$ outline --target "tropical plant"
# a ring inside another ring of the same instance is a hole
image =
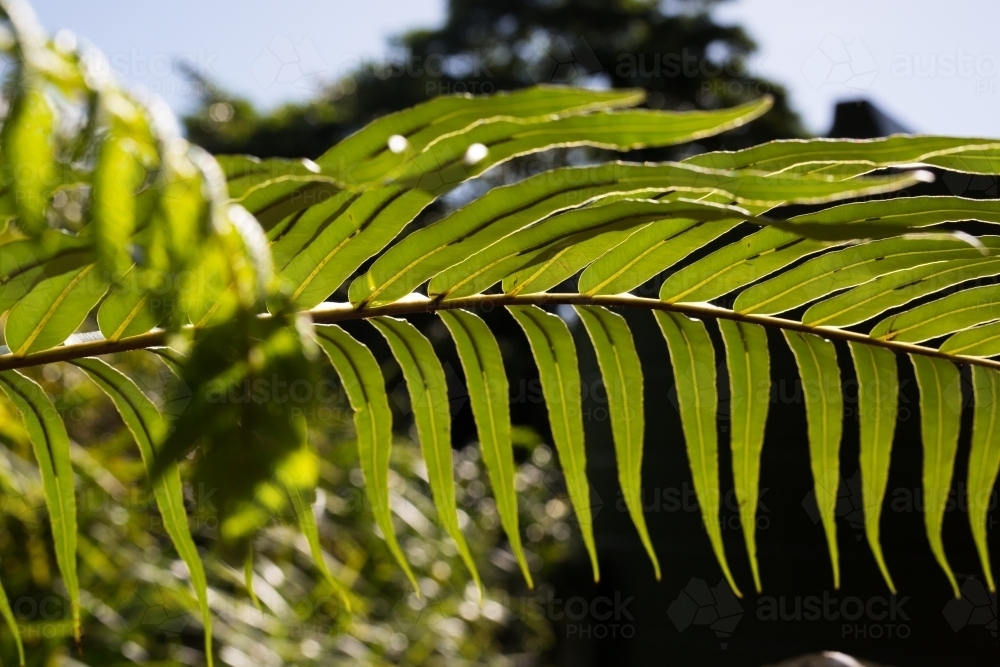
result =
[[[78,528],[70,437],[49,395],[21,370],[69,363],[109,396],[138,445],[164,526],[187,569],[205,628],[206,656],[211,661],[212,620],[204,564],[188,529],[181,472],[217,494],[219,551],[225,560],[252,564],[251,537],[287,508],[295,514],[320,574],[348,613],[354,594],[326,563],[312,510],[319,464],[307,437],[309,408],[322,358],[331,362],[350,401],[365,489],[377,529],[419,598],[422,589],[396,536],[390,490],[392,419],[383,375],[375,355],[339,324],[364,319],[382,335],[403,372],[437,517],[476,585],[483,586],[457,511],[446,376],[432,342],[404,317],[435,312],[447,328],[458,351],[500,524],[529,587],[533,576],[520,539],[507,379],[496,338],[475,311],[505,306],[526,334],[541,378],[556,451],[596,581],[599,573],[587,484],[577,351],[566,321],[546,308],[572,306],[592,341],[606,386],[623,499],[659,577],[639,498],[643,449],[643,372],[622,309],[652,310],[669,350],[694,486],[712,548],[735,592],[720,534],[716,354],[706,320],[719,324],[731,390],[733,476],[755,585],[759,590],[753,529],[769,374],[766,329],[781,331],[796,357],[805,392],[812,474],[836,586],[840,579],[834,521],[843,415],[835,341],[848,343],[860,383],[861,465],[868,541],[890,589],[894,587],[881,555],[879,523],[896,415],[898,356],[910,358],[920,384],[926,529],[931,549],[957,593],[940,534],[961,426],[960,366],[970,368],[976,403],[968,483],[971,527],[989,586],[994,587],[986,545],[986,507],[1000,461],[1000,295],[1000,239],[962,222],[1000,224],[997,199],[890,196],[929,178],[916,164],[967,174],[1000,174],[1000,141],[901,135],[873,141],[791,140],[664,163],[614,162],[554,169],[490,191],[435,223],[412,231],[409,224],[432,202],[503,161],[556,147],[589,146],[618,151],[679,144],[741,126],[769,110],[768,98],[725,110],[680,112],[629,109],[644,100],[642,91],[541,87],[489,97],[447,96],[383,117],[329,149],[317,161],[210,156],[179,137],[167,111],[116,86],[99,54],[79,48],[64,34],[48,40],[23,3],[4,3],[7,54],[17,66],[8,85],[9,107],[0,138],[0,203],[6,223],[0,253],[0,311],[6,313],[0,387],[21,417],[38,466],[58,567],[72,607],[73,631],[79,636]],[[191,390],[186,408],[170,418],[124,373],[96,357],[116,353],[157,355]],[[663,275],[658,299],[629,293]],[[2,594],[0,611],[17,634],[10,606]],[[730,308],[711,304],[736,293]],[[346,287],[346,302],[326,301]],[[811,208],[789,217],[792,204]]]

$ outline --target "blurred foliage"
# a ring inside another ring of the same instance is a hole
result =
[[[322,461],[316,511],[326,557],[336,577],[352,587],[354,614],[345,614],[332,590],[317,573],[306,542],[296,528],[294,516],[277,516],[254,541],[254,588],[261,606],[256,609],[245,587],[243,573],[216,558],[206,558],[218,656],[229,665],[373,665],[390,663],[422,665],[512,664],[505,656],[539,655],[554,644],[553,632],[542,612],[549,586],[527,591],[503,536],[476,442],[455,451],[455,470],[461,521],[487,590],[483,604],[453,545],[437,523],[419,447],[411,437],[399,433],[393,449],[391,481],[397,533],[420,582],[423,599],[417,598],[390,556],[367,508],[347,401],[328,368],[309,413],[310,441]],[[41,485],[25,433],[4,400],[0,400],[0,571],[28,649],[28,665],[204,665],[202,629],[185,568],[164,532],[137,449],[109,402],[77,367],[55,363],[30,374],[52,395],[73,439],[72,459],[77,470],[81,582],[85,610],[82,646],[74,650],[68,604],[56,571]],[[541,580],[574,549],[579,538],[568,522],[570,509],[552,451],[534,432],[524,430],[518,434],[520,510],[533,568]],[[190,399],[190,391],[150,352],[121,353],[111,361],[157,400],[165,414],[179,414]],[[200,549],[207,550],[217,541],[218,511],[204,485],[185,485],[192,532]],[[5,628],[0,629],[0,664],[17,665],[13,638]]]

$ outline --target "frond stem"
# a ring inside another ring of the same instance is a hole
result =
[[[487,309],[511,305],[597,305],[612,308],[640,308],[681,313],[698,318],[721,319],[757,324],[767,327],[820,335],[828,339],[855,342],[885,348],[899,353],[914,354],[945,359],[960,364],[975,365],[1000,370],[1000,360],[951,354],[929,347],[896,341],[875,339],[864,334],[834,327],[813,326],[792,320],[755,314],[745,314],[703,303],[673,303],[626,294],[612,295],[588,295],[576,293],[536,293],[532,294],[484,294],[440,300],[414,295],[389,304],[358,309],[349,303],[326,302],[307,312],[315,323],[326,324],[383,316],[402,316],[454,309]],[[35,366],[54,362],[162,346],[167,344],[167,331],[157,329],[150,332],[113,341],[91,333],[74,336],[62,346],[20,356],[10,354],[0,355],[0,371]]]

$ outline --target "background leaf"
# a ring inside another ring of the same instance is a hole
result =
[[[911,355],[920,395],[921,428],[923,443],[923,484],[925,525],[932,552],[948,579],[956,598],[961,596],[957,582],[945,555],[942,539],[942,531],[945,509],[950,491],[960,428],[962,398],[959,371],[955,365],[945,360],[917,355]]]
[[[889,466],[897,415],[899,386],[895,355],[891,351],[868,345],[851,342],[849,346],[857,373],[860,432],[860,466],[862,499],[866,537],[881,572],[891,592],[895,594],[896,590],[883,556],[880,538],[880,524],[882,505],[889,477]]]
[[[576,306],[576,310],[587,331],[595,350],[607,397],[620,485],[626,506],[644,547],[653,565],[656,579],[660,580],[661,574],[659,562],[652,545],[643,513],[641,485],[642,456],[644,443],[643,373],[630,329],[623,317],[599,306]]]
[[[438,313],[453,337],[463,369],[480,442],[480,449],[494,493],[501,522],[528,586],[533,588],[533,582],[520,538],[509,406],[509,388],[498,344],[487,326],[478,316],[464,310],[447,310]]]
[[[38,384],[15,371],[0,371],[0,387],[9,398],[20,414],[31,441],[40,473],[54,541],[56,559],[69,598],[72,614],[74,636],[79,640],[81,631],[80,606],[80,587],[77,572],[77,534],[76,505],[73,473],[70,457],[70,444],[66,429],[57,410]]]
[[[456,502],[451,437],[451,407],[444,370],[429,340],[412,324],[400,319],[381,317],[370,321],[387,340],[394,356],[403,371],[420,442],[422,455],[427,466],[428,478],[441,524],[454,542],[462,559],[480,590],[484,594],[482,582],[466,540],[460,528]]]
[[[79,359],[73,363],[87,374],[113,402],[119,414],[135,440],[148,473],[153,470],[156,457],[156,448],[164,436],[167,425],[159,411],[150,399],[142,393],[132,380],[108,364],[98,359]],[[208,586],[203,564],[190,532],[184,500],[181,478],[176,465],[166,469],[160,477],[149,477],[157,505],[163,520],[163,524],[178,554],[185,563],[201,610],[202,622],[204,626],[206,659],[209,666],[213,665],[212,640],[212,618],[208,600]]]
[[[372,512],[390,550],[419,596],[420,587],[398,543],[390,511],[389,460],[392,443],[392,415],[389,407],[382,374],[371,351],[334,324],[316,327],[317,340],[336,370],[354,411],[354,421],[358,443],[359,458],[367,493],[372,506]]]
[[[840,589],[840,572],[835,517],[835,511],[840,482],[839,452],[842,430],[843,408],[839,370],[834,344],[815,335],[783,330],[785,337],[795,357],[801,378],[806,410],[811,469],[814,481],[815,499],[826,537],[833,571],[834,587]]]
[[[589,486],[586,474],[586,453],[584,441],[582,390],[575,345],[568,327],[561,318],[536,306],[521,306],[507,308],[526,334],[538,369],[547,408],[552,435],[566,482],[567,489],[591,563],[595,582],[599,581],[598,558],[594,539]]]
[[[1000,470],[1000,372],[975,366],[972,369],[975,405],[972,445],[970,451],[967,484],[970,522],[989,590],[995,593],[995,585],[989,557],[986,528],[987,515],[991,494]]]
[[[730,571],[723,546],[719,516],[721,497],[719,477],[717,432],[716,418],[718,403],[714,349],[703,322],[679,314],[655,311],[654,315],[667,342],[673,368],[678,405],[695,489],[704,522],[714,553],[731,588],[738,597],[742,597]]]
[[[725,346],[730,385],[730,412],[732,460],[735,492],[748,555],[757,593],[762,590],[756,551],[756,533],[759,492],[760,463],[770,399],[770,362],[766,332],[762,326],[726,320],[718,320]]]

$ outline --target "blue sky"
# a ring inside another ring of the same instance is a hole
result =
[[[760,45],[760,54],[750,63],[753,70],[785,84],[792,94],[792,103],[812,130],[822,134],[829,126],[835,101],[868,97],[914,132],[1000,137],[1000,0],[733,0],[716,10],[720,22],[743,24]],[[104,51],[121,77],[161,95],[178,112],[190,107],[194,98],[185,79],[177,74],[177,61],[187,61],[204,70],[225,87],[264,106],[310,97],[320,83],[348,70],[364,59],[376,59],[387,50],[387,38],[409,28],[438,26],[443,20],[446,0],[247,0],[223,2],[219,0],[125,1],[36,0],[31,3],[50,32],[66,27]]]

